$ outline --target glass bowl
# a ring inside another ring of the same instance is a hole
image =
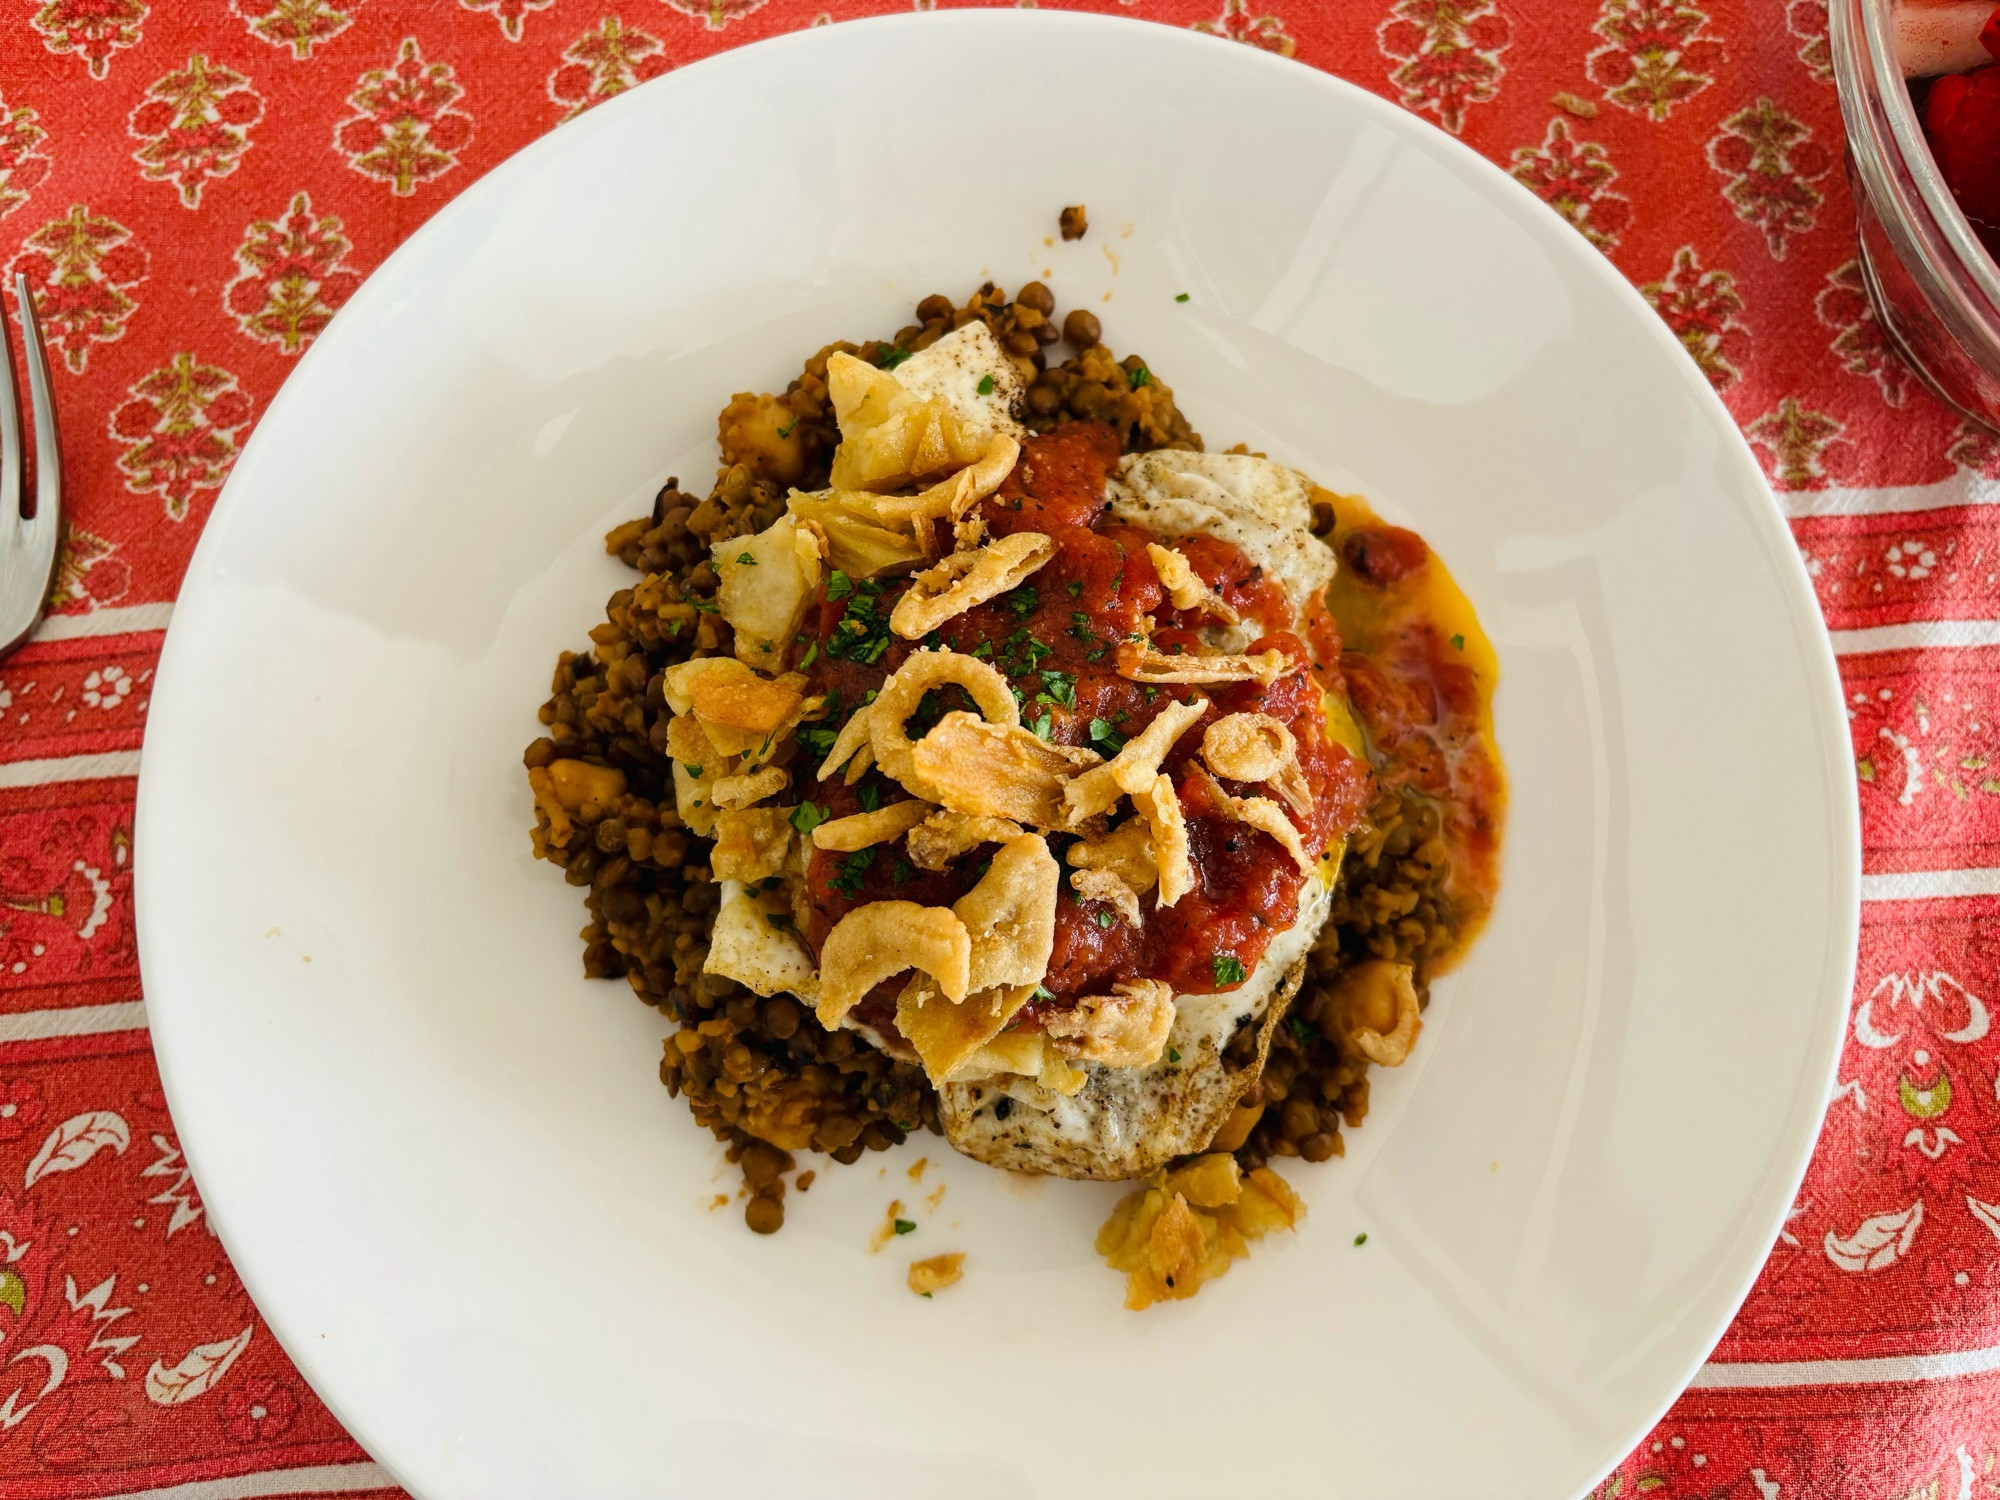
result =
[[[1860,268],[1876,317],[1911,366],[1942,399],[1985,429],[2000,433],[2000,272],[1974,233],[1936,167],[1897,57],[1891,0],[1833,0],[1829,7],[1835,76],[1848,142],[1848,171],[1856,207]]]

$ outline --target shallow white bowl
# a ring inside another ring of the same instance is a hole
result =
[[[275,1332],[354,1435],[423,1497],[1241,1495],[1548,1497],[1578,1492],[1626,1452],[1694,1370],[1748,1287],[1803,1171],[1835,1057],[1856,929],[1857,822],[1834,666],[1793,544],[1724,408],[1641,300],[1571,229],[1471,151],[1366,93],[1252,49],[1133,23],[1005,12],[914,17],[800,33],[675,72],[560,129],[465,192],[371,277],[271,405],[207,528],[167,644],[142,774],[137,874],[150,1016],[176,1119],[220,1233]],[[917,296],[1039,276],[1162,373],[1213,446],[1246,440],[1422,530],[1468,588],[1502,654],[1498,726],[1514,784],[1503,893],[1490,931],[1436,996],[1414,1065],[1379,1079],[1347,1159],[1294,1172],[1312,1218],[1191,1302],[1130,1315],[1090,1244],[1115,1188],[1012,1179],[951,1157],[943,1205],[882,1255],[866,1243],[916,1155],[950,1158],[935,1138],[826,1172],[771,1240],[714,1211],[719,1154],[654,1078],[664,1023],[619,985],[578,978],[579,896],[529,855],[521,752],[557,649],[577,646],[624,575],[599,541],[671,472],[706,481],[715,411],[732,391],[778,385],[821,343],[896,329]],[[902,1289],[909,1257],[966,1249],[968,1280],[930,1302]],[[1048,243],[1059,206],[1084,201],[1094,228],[1080,244]]]

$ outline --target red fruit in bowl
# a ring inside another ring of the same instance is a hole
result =
[[[1930,89],[1925,108],[1925,126],[1939,170],[1968,218],[1987,231],[2000,230],[2000,65],[1990,65],[1971,72],[1938,78]]]

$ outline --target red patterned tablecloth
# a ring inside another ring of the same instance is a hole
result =
[[[53,340],[73,520],[55,612],[28,647],[0,665],[0,1492],[12,1498],[400,1494],[323,1408],[264,1327],[205,1220],[159,1088],[145,1028],[131,906],[131,810],[153,669],[191,547],[235,456],[295,361],[364,274],[454,193],[537,135],[615,92],[717,50],[789,29],[904,8],[883,0],[0,0],[0,264],[30,277]],[[1201,31],[1336,72],[1454,131],[1539,193],[1643,290],[1708,375],[1764,461],[1817,587],[1847,687],[1867,868],[1860,963],[1846,1054],[1816,1156],[1780,1243],[1697,1384],[1596,1493],[1714,1500],[1943,1500],[2000,1492],[2000,1038],[1988,1026],[2000,996],[2000,442],[1971,431],[1925,392],[1887,348],[1860,289],[1821,0],[1108,0],[1091,7]]]

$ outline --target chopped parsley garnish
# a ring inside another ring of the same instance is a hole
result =
[[[1094,663],[1102,659],[1111,649],[1107,646],[1100,646],[1085,654],[1087,662]]]
[[[880,787],[872,783],[865,783],[857,789],[857,797],[864,811],[871,812],[879,809],[881,794]]]
[[[798,418],[794,417],[793,421],[788,425],[777,430],[777,437],[781,440],[788,439],[798,424]]]
[[[1046,1001],[1055,999],[1054,993],[1041,984],[1036,984],[1031,999],[1038,1001]]]
[[[1082,580],[1071,580],[1066,586],[1068,593],[1072,599],[1079,597],[1083,586]]]
[[[916,874],[915,869],[903,859],[897,858],[894,862],[892,868],[892,880],[895,885],[899,886],[914,878]]]
[[[969,653],[972,657],[983,660],[990,660],[993,655],[993,648],[990,641],[982,641]]]
[[[976,878],[983,879],[990,870],[992,862],[991,856],[980,861],[975,867],[974,871]]]
[[[757,561],[748,551],[739,554],[735,560],[738,565],[757,566]]]
[[[1170,1047],[1167,1052],[1167,1057],[1170,1064],[1178,1064],[1181,1059],[1181,1055],[1178,1050]]]
[[[1303,1043],[1319,1040],[1321,1035],[1317,1028],[1301,1017],[1293,1016],[1288,1019],[1288,1027],[1295,1039]]]
[[[1010,675],[1026,675],[1039,669],[1040,660],[1053,653],[1053,648],[1031,636],[1024,625],[1012,632],[1003,643],[1007,654],[1005,664]]]
[[[712,602],[696,599],[688,601],[697,612],[712,614],[717,613],[717,605]]]
[[[667,621],[668,635],[677,637],[683,627],[685,622],[677,618]]]
[[[1051,715],[1045,710],[1038,719],[1031,722],[1028,726],[1035,735],[1046,742],[1051,739]]]
[[[1099,747],[1106,756],[1115,756],[1123,749],[1125,741],[1116,731],[1110,722],[1101,718],[1095,718],[1090,721],[1088,732],[1090,740]]]
[[[1187,303],[1190,299],[1190,294],[1184,291],[1177,294],[1174,299],[1178,303]]]
[[[765,913],[767,925],[780,930],[788,930],[792,925],[792,920],[790,916],[784,913]]]
[[[1099,638],[1090,628],[1088,614],[1080,610],[1072,611],[1072,623],[1067,632],[1073,638],[1088,646],[1096,644]]]
[[[1106,909],[1100,909],[1095,916],[1095,920],[1100,929],[1109,930],[1112,926],[1115,920],[1111,912]]]
[[[1450,639],[1452,646],[1457,650],[1463,651],[1465,643],[1465,637],[1461,634],[1454,634]]]
[[[812,830],[829,819],[829,810],[807,800],[794,810],[789,820],[793,828],[802,834],[810,834]]]
[[[911,351],[891,346],[879,351],[876,357],[877,366],[885,370],[892,370],[911,357]]]
[[[993,393],[995,385],[992,375],[988,374],[981,377],[976,388],[978,395],[989,395]]]
[[[873,863],[877,852],[875,847],[869,847],[851,853],[840,862],[838,873],[830,881],[832,888],[844,896],[853,898],[861,893],[866,873]]]
[[[1075,678],[1072,674],[1052,669],[1046,669],[1039,672],[1044,690],[1037,694],[1036,701],[1040,703],[1051,703],[1071,709],[1075,707],[1074,689]]]
[[[1128,380],[1131,388],[1136,389],[1149,385],[1151,381],[1150,371],[1143,364],[1128,373]]]
[[[1212,959],[1212,970],[1214,981],[1219,985],[1241,983],[1246,977],[1246,970],[1238,958],[1230,954],[1217,954]]]
[[[1353,1245],[1357,1247],[1364,1245],[1368,1239],[1366,1231],[1357,1233],[1353,1241]]]
[[[915,1222],[900,1218],[896,1218],[893,1223],[893,1232],[899,1236],[908,1234],[914,1231],[917,1226]],[[987,381],[990,383],[990,376]]]
[[[836,569],[831,572],[827,587],[827,598],[832,602],[848,597],[853,591],[853,582],[845,572]]]
[[[1036,610],[1040,601],[1039,591],[1035,586],[1030,585],[1017,588],[1005,596],[1005,603],[1017,619],[1024,619]]]
[[[683,763],[685,769],[690,777],[698,780],[703,775],[704,767],[698,764]]]
[[[808,644],[808,649],[798,663],[798,668],[803,669],[810,666],[817,657],[819,652],[819,642],[815,640]]]
[[[867,580],[856,583],[837,571],[832,579],[846,581],[848,585],[846,609],[826,644],[826,655],[872,665],[878,661],[891,644],[888,611],[877,609],[883,586],[879,581]],[[832,597],[832,582],[828,594]]]

